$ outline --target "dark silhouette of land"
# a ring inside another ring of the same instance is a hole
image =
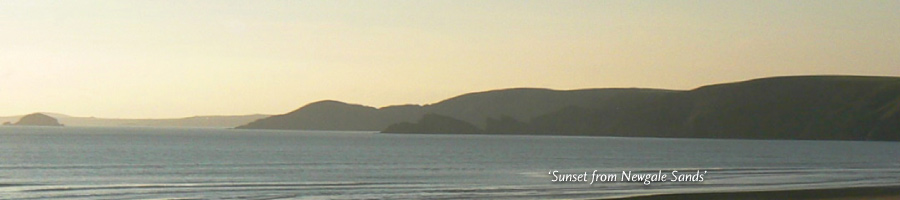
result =
[[[430,105],[419,106],[411,105],[376,108],[331,101],[316,102],[289,113],[262,119],[237,128],[333,130],[381,130],[386,133],[441,133],[526,134],[557,135],[700,138],[777,139],[900,141],[900,77],[834,76],[795,76],[767,78],[733,83],[712,85],[686,91],[647,89],[591,89],[564,91],[524,88],[499,90],[465,94]],[[448,129],[450,123],[460,129]],[[476,127],[475,131],[464,127]]]
[[[388,126],[383,132],[392,133],[439,133],[474,134],[482,133],[482,131],[473,125],[464,121],[441,115],[430,113],[425,115],[415,123],[403,122]]]
[[[282,115],[278,115],[258,120],[236,128],[251,129],[294,129],[317,130],[348,130],[377,131],[385,128],[390,124],[407,121],[413,121],[419,118],[424,114],[419,106],[413,105],[393,106],[382,108],[377,108],[334,101],[321,101],[306,105],[295,111]]]
[[[221,128],[229,128],[248,123],[261,118],[268,117],[268,115],[247,115],[225,116],[200,116],[180,118],[158,119],[126,119],[106,118],[84,117],[77,117],[55,113],[42,113],[43,114],[55,118],[61,123],[71,126],[86,126],[109,127],[134,126],[149,127],[198,127]],[[15,121],[24,116],[10,116],[8,117],[0,117],[0,121]]]
[[[18,122],[14,123],[4,123],[4,125],[27,126],[63,126],[63,124],[60,124],[57,119],[44,114],[38,113],[26,115],[20,118]]]
[[[413,122],[419,119],[427,113],[433,113],[458,119],[483,127],[487,118],[506,116],[514,117],[518,120],[526,120],[539,115],[559,110],[572,105],[590,108],[607,108],[611,102],[634,101],[647,101],[662,94],[673,92],[666,90],[644,89],[594,89],[563,91],[545,89],[519,88],[465,94],[430,105],[402,105],[377,108],[328,100],[311,103],[287,114],[272,116],[236,128],[251,129],[323,130],[346,130],[379,131],[394,123],[405,122]]]

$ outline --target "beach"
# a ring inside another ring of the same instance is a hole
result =
[[[900,199],[900,186],[892,186],[888,187],[870,187],[848,188],[826,189],[793,190],[775,191],[758,191],[736,192],[695,193],[689,194],[669,194],[621,198],[615,199],[628,200],[655,200],[708,199],[748,200],[753,199],[787,199],[810,200],[872,200],[887,200]]]

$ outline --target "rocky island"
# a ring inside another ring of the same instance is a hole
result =
[[[10,124],[11,123],[4,123],[4,125],[30,126],[63,126],[63,124],[60,124],[57,119],[41,113],[36,113],[23,116],[18,122]]]

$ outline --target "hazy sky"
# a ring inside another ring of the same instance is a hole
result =
[[[298,1],[123,1],[16,1],[0,0],[0,116],[45,112],[55,112],[78,116],[137,118],[185,117],[197,115],[282,114],[314,101],[330,99],[375,106],[410,103],[421,104],[436,102],[462,93],[512,87],[536,87],[560,89],[627,87],[690,89],[701,85],[785,75],[835,74],[900,76],[900,1],[558,1]]]

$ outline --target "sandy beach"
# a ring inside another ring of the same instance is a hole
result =
[[[753,199],[787,199],[810,200],[855,200],[859,199],[874,200],[889,200],[900,199],[900,186],[891,186],[889,187],[871,187],[851,188],[829,189],[796,190],[776,191],[758,191],[723,193],[704,193],[682,194],[670,194],[647,196],[638,197],[618,198],[625,200],[655,200],[708,199],[748,200]]]

